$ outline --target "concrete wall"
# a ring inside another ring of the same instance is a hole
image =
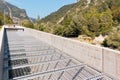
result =
[[[0,32],[0,80],[2,80],[3,70],[3,56],[4,46],[3,42],[4,44],[4,27],[3,27]]]
[[[61,50],[72,56],[90,66],[98,70],[107,74],[116,78],[119,78],[120,80],[120,53],[119,51],[115,51],[110,49],[97,46],[85,43],[83,43],[78,41],[65,38],[51,34],[35,30],[31,29],[25,28],[25,32],[31,35],[32,35],[37,38]]]

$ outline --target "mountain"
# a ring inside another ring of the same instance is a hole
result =
[[[76,37],[80,35],[85,35],[83,36],[91,37],[93,40],[96,36],[97,37],[100,35],[104,36],[108,36],[106,40],[103,42],[104,46],[106,46],[115,49],[119,49],[120,51],[120,27],[119,29],[120,23],[120,0],[78,0],[78,2],[72,4],[66,5],[59,9],[58,11],[54,12],[46,17],[42,19],[42,21],[45,25],[40,26],[39,29],[43,31],[51,33],[62,36],[67,37]]]
[[[76,4],[69,4],[71,5],[66,5],[60,8],[58,11],[54,12],[42,19],[43,22],[48,22],[49,21],[54,23],[58,20],[66,14],[64,13],[66,13]]]
[[[15,23],[19,23],[20,21],[24,19],[28,19],[29,21],[29,17],[27,15],[26,11],[23,9],[21,9],[7,2],[5,2],[2,0],[0,0],[0,13],[1,11],[4,15],[4,13],[8,15],[12,18]]]
[[[55,12],[54,12],[42,19],[43,22],[50,22],[55,23],[62,19],[65,15],[69,14],[74,13],[78,10],[79,12],[79,9],[87,3],[90,3],[91,0],[77,0],[77,3],[69,4],[62,7],[58,10]],[[94,1],[95,1],[96,0],[94,0]],[[75,12],[72,12],[73,11]]]
[[[36,21],[36,19],[31,17],[29,17],[30,21],[33,23],[37,22]]]
[[[63,32],[59,33],[59,34],[64,36],[68,36],[72,35],[73,36],[81,34],[84,34],[90,36],[96,36],[102,34],[108,34],[108,33],[114,24],[117,24],[117,26],[120,22],[120,0],[78,0],[78,2],[72,4],[66,5],[62,7],[57,11],[52,13],[46,17],[42,19],[42,22],[47,23],[54,24],[51,26],[56,26],[51,29],[53,32],[54,33],[54,28],[58,28],[59,29],[57,25],[55,24],[59,24],[64,29]],[[59,30],[57,31],[61,31],[63,30]],[[46,26],[50,27],[49,25]],[[49,29],[48,31],[50,31]]]
[[[95,7],[102,8],[102,5],[104,9],[106,5],[107,6],[112,10],[117,11],[118,9],[118,8],[116,9],[115,9],[117,5],[119,7],[120,5],[120,0],[77,0],[78,2],[72,4],[66,5],[62,7],[58,10],[55,12],[54,12],[42,19],[42,22],[47,22],[58,23],[62,21],[67,14],[70,15],[74,16],[75,15],[85,10],[90,9],[90,7]]]

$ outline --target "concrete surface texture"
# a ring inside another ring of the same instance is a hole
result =
[[[4,28],[3,26],[0,32],[0,80],[2,80],[3,65],[2,66],[3,62],[3,53],[4,49],[3,51],[4,45],[3,46],[4,40],[4,35],[3,37],[4,32]]]
[[[77,60],[71,56],[68,55],[64,52],[48,44],[43,41],[41,41],[30,34],[27,34],[26,31],[12,29],[12,31],[11,28],[5,28],[4,37],[4,58],[3,79],[1,80],[116,80],[105,74],[85,64],[78,60]]]
[[[57,48],[67,53],[71,56],[76,58],[77,59],[94,68],[107,74],[116,78],[120,79],[120,52],[118,51],[113,50],[106,48],[93,45],[81,42],[78,41],[65,38],[51,34],[35,30],[27,28],[25,28],[25,32],[32,35],[33,36]]]

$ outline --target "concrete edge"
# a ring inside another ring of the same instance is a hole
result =
[[[3,26],[0,32],[0,80],[2,80],[3,72],[3,58],[4,46],[4,26]]]
[[[92,50],[95,49],[95,57],[97,53],[97,57],[99,54],[102,55],[100,56],[102,60],[101,63],[102,61],[101,65],[102,63],[102,70],[96,69],[94,66],[93,68],[99,71],[104,72],[104,73],[113,77],[118,77],[120,79],[119,73],[120,73],[119,69],[120,71],[119,63],[117,66],[116,63],[118,63],[120,60],[120,58],[116,55],[119,55],[120,57],[120,51],[118,51],[104,47],[100,46],[98,46],[91,44],[83,42],[77,41],[78,40],[74,40],[67,38],[63,37],[48,33],[33,29],[23,27],[21,28],[28,29],[28,31],[29,31],[34,33],[35,31],[37,34],[35,36],[36,38],[41,35],[39,33],[40,33],[47,36],[47,37],[44,38],[44,36],[41,36],[45,39],[47,39],[48,36],[50,41],[51,42],[47,42],[51,45],[55,47],[56,46],[54,42],[54,39],[51,39],[55,37],[55,40],[58,40],[57,42],[59,42],[59,40],[58,39],[62,40],[63,41],[68,42],[66,43],[68,44],[62,45],[63,43],[62,43],[56,47],[56,48],[60,47],[60,51],[62,49],[63,51],[63,52],[67,53],[68,50],[64,50],[63,48],[65,48],[67,47],[62,47],[61,49],[61,45],[64,46],[66,45],[70,46],[69,45],[68,43],[72,44],[71,46],[76,46],[76,44],[80,45],[84,45],[81,47],[88,46],[87,48],[90,48],[90,53],[88,50],[87,54],[91,53],[91,48]],[[3,54],[4,48],[3,50],[4,46],[4,34],[5,26],[3,26],[0,33],[0,64],[3,64]],[[3,65],[0,65],[0,80],[2,80],[3,70]],[[79,60],[80,57],[76,58],[76,56],[74,56],[75,59]],[[74,53],[73,55],[69,54],[67,54],[73,57]],[[91,56],[87,57],[85,58],[87,59]],[[68,46],[68,49],[72,48],[71,47],[69,48]],[[98,52],[99,50],[101,52],[99,53]],[[88,66],[92,67],[91,65]],[[54,43],[54,45],[51,44]],[[108,63],[107,64],[107,65],[104,64]],[[111,72],[111,74],[108,73]],[[113,66],[110,65],[112,64]],[[35,35],[31,35],[33,36]],[[77,47],[73,47],[75,48]],[[75,50],[77,49],[73,49]],[[83,53],[82,55],[84,55]],[[84,59],[84,56],[83,57]]]
[[[44,34],[53,36],[61,38],[67,40],[80,44],[84,44],[92,47],[99,48],[113,52],[120,54],[120,51],[114,50],[106,47],[100,46],[95,45],[83,42],[82,42],[75,40],[67,38],[60,36],[49,33],[41,31],[40,31],[41,33],[45,33]],[[32,30],[39,32],[39,31],[40,30],[31,29]],[[25,28],[27,27],[22,27]],[[31,28],[27,28],[29,29]]]

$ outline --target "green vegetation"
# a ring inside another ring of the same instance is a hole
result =
[[[37,21],[33,24],[29,21],[24,20],[22,24],[24,25],[24,26],[47,32],[66,37],[76,37],[80,35],[84,35],[93,39],[99,35],[108,36],[105,40],[103,44],[105,46],[120,50],[120,28],[115,26],[118,26],[120,23],[120,0],[90,0],[92,1],[88,4],[87,0],[81,0],[78,2],[73,4],[67,5],[64,6],[57,11],[53,13],[41,20],[39,16],[38,17]]]
[[[81,35],[85,35],[89,36],[93,38],[96,36],[99,36],[101,34],[105,35],[109,33],[112,28],[113,25],[115,20],[114,19],[113,13],[111,9],[110,7],[109,9],[109,3],[108,1],[104,2],[98,0],[97,2],[94,2],[94,0],[92,0],[90,4],[88,6],[87,1],[88,0],[81,0],[77,3],[72,4],[68,5],[67,5],[63,7],[56,12],[54,12],[55,15],[53,15],[53,13],[50,15],[43,19],[42,18],[42,22],[48,23],[46,22],[53,23],[55,26],[53,32],[55,34],[67,37],[73,37]],[[61,19],[62,17],[63,19],[58,25],[57,27],[56,23],[58,23]],[[118,22],[117,20],[116,22]],[[47,26],[46,28],[48,28]],[[98,3],[100,4],[97,4]],[[57,19],[54,19],[55,18]]]
[[[47,23],[47,22],[52,23],[53,23],[52,31],[48,31],[53,33],[55,33],[54,34],[63,36],[68,37],[73,37],[81,35],[85,35],[94,39],[95,37],[100,35],[101,33],[104,36],[108,36],[108,38],[104,41],[103,45],[109,47],[113,48],[118,49],[120,50],[120,31],[119,32],[117,27],[114,26],[118,26],[120,23],[120,0],[96,0],[98,1],[92,0],[88,5],[87,0],[80,0],[79,2],[72,4],[64,6],[56,12],[55,12],[43,19],[42,18],[42,22]],[[59,24],[55,24],[58,23],[58,22],[60,21],[60,23]],[[47,26],[44,28],[48,28],[51,26],[47,27]],[[64,18],[63,19],[63,20],[60,19]]]
[[[42,22],[49,22],[49,21],[53,23],[56,23],[59,19],[65,15],[65,13],[66,13],[76,4],[72,4],[70,5],[66,5],[59,9],[58,11],[54,12],[46,17],[42,19]]]
[[[34,26],[32,22],[26,19],[22,21],[22,26],[24,26],[30,28],[34,28]]]
[[[5,22],[4,20],[4,16],[0,11],[0,26],[1,26],[5,24],[13,24],[13,22],[11,18],[7,15],[5,15]]]
[[[42,26],[41,28],[41,21],[39,15],[34,25],[34,27],[35,29],[43,31],[44,30]]]
[[[114,27],[112,31],[110,33],[108,37],[108,39],[107,37],[103,43],[104,46],[109,47],[111,48],[120,50],[120,26],[116,27]]]
[[[0,26],[0,30],[1,32],[1,28]]]

